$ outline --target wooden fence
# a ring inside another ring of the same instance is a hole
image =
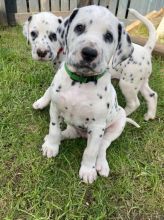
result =
[[[128,14],[128,8],[130,7],[136,9],[143,14],[145,14],[153,10],[158,10],[162,7],[164,7],[164,0],[94,0],[90,1],[82,0],[83,1],[77,0],[0,0],[0,25],[8,25],[22,24],[31,14],[43,11],[51,11],[57,15],[63,16],[67,16],[73,9],[73,8],[80,7],[87,4],[93,4],[102,5],[108,8],[117,16],[121,19],[123,20],[128,18],[128,20],[133,18]]]

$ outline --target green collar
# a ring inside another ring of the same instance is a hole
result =
[[[82,83],[94,82],[96,83],[98,79],[102,77],[106,72],[106,68],[101,74],[97,75],[91,76],[82,76],[78,75],[74,72],[70,71],[67,66],[65,62],[64,66],[67,73],[73,81],[79,82]]]

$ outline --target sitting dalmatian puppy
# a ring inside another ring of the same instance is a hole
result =
[[[109,66],[112,78],[116,78],[119,79],[119,85],[122,92],[125,97],[126,101],[126,105],[125,110],[127,116],[134,112],[138,108],[140,104],[137,94],[140,92],[147,102],[148,112],[144,115],[145,120],[154,119],[156,115],[157,101],[157,93],[153,91],[150,87],[148,82],[150,75],[152,71],[151,57],[151,53],[155,45],[156,39],[156,34],[155,29],[153,25],[149,20],[133,9],[129,9],[130,13],[134,15],[134,16],[142,21],[147,27],[149,31],[149,38],[145,46],[143,47],[139,45],[133,43],[134,51],[131,56],[121,63],[115,68],[112,67],[112,60],[109,64]],[[45,107],[50,101],[49,89],[48,88],[43,97],[34,102],[33,107],[35,109],[41,109]],[[64,50],[58,56],[54,56],[53,62],[58,64],[65,59]],[[63,22],[58,29],[62,36],[65,28],[64,22]],[[38,15],[38,19],[33,20],[35,27],[39,27],[39,13]],[[48,22],[50,17],[45,16],[45,20]],[[61,51],[60,46],[58,46],[56,51]],[[34,40],[29,41],[33,46]],[[61,42],[61,48],[62,48],[64,42]],[[66,18],[65,23],[69,20]],[[56,34],[56,29],[54,29],[54,30]],[[119,54],[122,51],[120,50]],[[59,52],[55,53],[59,54]]]
[[[57,39],[57,30],[62,22],[64,20],[60,17],[56,17],[53,13],[49,12],[41,12],[29,17],[27,21],[24,23],[23,28],[23,33],[27,40],[30,44],[32,49],[32,58],[35,60],[43,61],[47,61],[51,60],[56,67],[57,69],[61,63],[62,60],[64,60],[65,55]],[[33,103],[33,108],[36,109],[40,109],[44,107],[49,104],[50,100],[49,94],[48,90],[44,93],[44,98],[42,98]]]
[[[56,73],[49,89],[50,99],[50,119],[49,132],[46,136],[42,147],[43,155],[49,157],[55,157],[58,153],[61,140],[68,138],[87,137],[87,146],[84,152],[79,173],[80,178],[86,183],[91,183],[97,178],[97,172],[103,176],[108,176],[109,172],[109,166],[106,157],[106,150],[113,141],[121,135],[127,121],[138,126],[132,119],[126,118],[126,114],[124,109],[118,105],[116,93],[114,88],[111,83],[111,74],[108,68],[108,64],[111,59],[113,67],[117,66],[133,53],[133,47],[129,37],[121,23],[109,10],[104,7],[92,5],[77,9],[76,8],[64,24],[65,28],[62,34],[59,30],[61,36],[60,40],[65,43],[66,58]],[[62,117],[67,125],[67,130],[61,131],[60,126],[60,121]]]
[[[57,30],[60,24],[62,23],[63,19],[60,17],[55,16],[55,15],[50,12],[41,12],[29,17],[27,21],[24,23],[23,28],[23,33],[27,40],[30,44],[32,48],[32,58],[35,60],[43,61],[47,61],[51,60],[53,62],[56,58],[59,65],[61,60],[63,59],[63,53],[61,53],[62,49],[61,48],[58,40],[57,39]]]

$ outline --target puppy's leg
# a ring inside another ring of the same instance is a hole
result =
[[[140,105],[140,104],[139,100],[137,96],[138,90],[138,88],[135,88],[134,84],[133,84],[130,82],[125,82],[125,80],[120,79],[119,85],[122,92],[125,97],[126,101],[126,105],[125,109],[127,117],[129,115],[137,109]],[[139,88],[139,85],[138,86]]]
[[[61,134],[60,125],[58,117],[59,116],[58,111],[54,103],[51,102],[50,107],[50,121],[49,130],[49,134],[47,135],[46,136],[44,140],[45,141],[43,145],[42,146],[43,155],[49,157],[47,158],[54,157],[58,154],[61,137]]]
[[[62,130],[61,136],[61,140],[68,139],[72,139],[80,137],[80,136],[77,131],[73,126],[67,125],[67,127],[63,132]]]
[[[150,119],[154,119],[156,115],[157,101],[157,97],[158,99],[157,93],[152,90],[149,86],[148,81],[148,79],[147,79],[142,86],[140,90],[141,93],[143,97],[144,97],[147,102],[148,110],[146,114],[145,113],[144,118],[147,122]]]
[[[110,171],[108,163],[106,159],[106,151],[109,146],[110,146],[111,142],[118,138],[121,134],[125,126],[126,122],[126,114],[124,110],[124,109],[121,108],[119,117],[118,118],[112,125],[105,130],[105,133],[102,142],[100,146],[98,155],[96,163],[96,169],[101,176],[105,176],[106,178],[109,174],[109,170]]]
[[[48,88],[42,97],[33,103],[33,108],[36,109],[42,109],[47,106],[50,102],[50,97],[49,88]]]
[[[102,124],[97,127],[96,124],[89,128],[90,132],[88,135],[87,146],[84,152],[79,173],[80,178],[86,183],[91,183],[96,179],[97,175],[96,168],[95,169],[96,163],[96,161],[99,149],[100,143],[101,145],[102,138],[104,134],[105,123]]]

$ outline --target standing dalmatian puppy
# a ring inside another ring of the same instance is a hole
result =
[[[129,9],[129,11],[146,25],[149,31],[149,37],[144,47],[133,43],[134,50],[131,56],[123,62],[119,64],[116,68],[111,68],[112,65],[110,61],[109,68],[113,78],[119,79],[119,85],[122,92],[125,97],[126,101],[126,108],[125,106],[126,115],[130,115],[133,112],[139,107],[140,103],[137,95],[138,95],[139,91],[145,99],[147,103],[148,110],[146,114],[145,113],[144,118],[147,122],[150,119],[154,119],[156,115],[157,101],[157,93],[150,88],[149,83],[149,78],[151,74],[152,70],[151,55],[152,51],[155,46],[156,42],[156,31],[152,23],[146,18],[133,9]]]
[[[111,83],[111,75],[108,69],[108,64],[111,59],[114,68],[132,54],[133,48],[129,37],[124,28],[117,18],[104,7],[91,5],[79,9],[75,9],[68,19],[64,24],[65,28],[63,33],[60,31],[60,41],[64,41],[65,45],[66,58],[55,75],[49,90],[51,102],[50,107],[50,119],[49,132],[46,136],[42,147],[43,155],[49,157],[55,157],[58,153],[61,140],[68,138],[87,137],[87,146],[84,152],[79,173],[80,178],[87,183],[91,183],[97,178],[97,172],[103,176],[108,176],[109,172],[109,167],[106,158],[106,150],[112,142],[121,135],[127,121],[137,126],[135,122],[127,118],[124,109],[119,106],[117,102],[117,98],[115,90]],[[67,124],[67,128],[62,132],[60,128],[60,120],[62,117]]]
[[[126,115],[129,115],[135,111],[139,107],[140,103],[137,95],[140,92],[147,102],[148,110],[144,117],[145,120],[154,119],[156,115],[157,101],[157,93],[152,90],[149,85],[149,78],[152,72],[151,53],[155,45],[156,39],[156,33],[155,29],[153,25],[149,20],[133,9],[129,9],[130,13],[143,22],[147,27],[149,31],[149,37],[147,42],[144,47],[133,43],[134,50],[131,56],[121,63],[114,68],[112,66],[112,58],[109,64],[110,71],[111,77],[119,79],[119,85],[122,92],[125,97],[126,101],[126,108],[125,106]],[[35,109],[41,109],[45,107],[50,101],[49,89],[48,88],[43,97],[34,102],[33,107]],[[68,21],[67,17],[64,22],[62,22],[58,30],[62,37],[64,35],[64,29],[66,28]],[[56,62],[58,63],[66,58],[63,56],[57,56]],[[60,38],[61,48],[64,44],[64,38],[61,40]],[[35,26],[40,27],[36,19],[35,21]],[[48,17],[44,18],[48,21]],[[92,19],[92,23],[95,18]],[[121,50],[118,52],[121,53]]]

